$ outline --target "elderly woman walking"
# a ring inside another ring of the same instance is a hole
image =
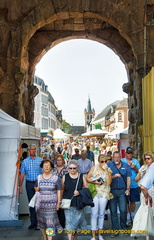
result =
[[[74,235],[74,240],[78,239],[77,238],[77,230],[78,228],[82,229],[86,229],[87,224],[86,223],[84,216],[83,209],[79,210],[76,209],[77,205],[77,197],[79,194],[79,189],[80,191],[83,187],[86,188],[87,188],[87,183],[83,175],[78,172],[78,161],[76,160],[70,160],[68,163],[68,169],[69,173],[63,176],[62,180],[62,184],[63,198],[66,199],[72,199],[71,202],[70,208],[64,210],[66,222],[65,228],[67,233],[68,239],[68,240],[72,240],[72,235]],[[78,185],[77,183],[78,181]],[[77,190],[76,188],[77,186]]]
[[[67,168],[65,164],[64,157],[63,155],[59,154],[58,156],[57,154],[56,164],[57,168],[56,166],[53,170],[53,173],[57,175],[60,181],[62,180],[63,175],[67,174],[68,172]],[[57,212],[58,214],[59,220],[62,227],[65,228],[65,220],[64,209],[60,208]]]
[[[57,176],[52,173],[51,171],[53,167],[54,166],[52,161],[48,159],[46,159],[41,162],[40,167],[43,168],[43,173],[37,177],[37,180],[35,186],[35,191],[37,192],[36,199],[35,210],[36,208],[36,215],[38,224],[38,228],[42,230],[43,240],[52,240],[52,236],[54,236],[56,232],[57,231],[62,229],[61,225],[60,225],[57,213],[57,211],[60,207],[60,199],[61,183]],[[52,229],[51,235],[49,234],[48,236],[49,229],[51,230]]]
[[[89,184],[89,188],[91,192],[95,206],[91,209],[91,221],[92,239],[90,240],[96,240],[96,235],[97,223],[98,221],[98,238],[99,240],[103,240],[103,238],[101,234],[103,228],[104,222],[104,217],[106,206],[108,202],[109,199],[113,198],[112,194],[110,192],[110,186],[112,179],[111,175],[112,171],[111,170],[107,165],[107,156],[102,154],[98,156],[98,165],[92,167],[86,178],[86,179]]]
[[[57,175],[60,180],[62,180],[63,174],[64,176],[67,172],[68,174],[67,166],[65,164],[64,156],[62,154],[58,154],[56,160],[56,166],[53,170],[53,173]]]

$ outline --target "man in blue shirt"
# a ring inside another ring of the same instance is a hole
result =
[[[84,151],[81,152],[81,157],[78,161],[78,169],[79,173],[86,174],[89,172],[92,167],[92,162],[88,159],[86,157],[86,152]]]
[[[94,153],[90,150],[90,146],[87,146],[87,152],[86,150],[87,159],[92,160],[90,161],[94,163]]]
[[[41,158],[36,156],[36,146],[37,145],[33,144],[29,146],[29,157],[28,157],[25,159],[23,161],[21,165],[20,173],[20,194],[22,194],[22,186],[24,178],[25,176],[26,182],[26,190],[29,202],[34,195],[35,193],[34,187],[37,176],[42,173],[42,168],[40,168],[40,164],[41,164],[42,160]],[[37,221],[36,217],[35,208],[30,207],[30,217],[31,225],[27,228],[32,229],[34,228],[37,229]]]
[[[126,224],[127,218],[127,209],[126,198],[125,194],[128,195],[130,194],[131,174],[131,170],[128,164],[122,162],[120,152],[116,151],[113,154],[113,162],[109,162],[108,165],[111,170],[112,170],[112,174],[111,193],[113,194],[114,198],[110,200],[109,204],[111,213],[111,216],[112,228],[114,232],[111,236],[112,238],[117,236],[119,233],[119,223],[117,211],[117,207],[119,206],[120,214],[120,225],[122,229],[126,229],[127,228]]]
[[[136,202],[140,201],[140,192],[139,187],[136,181],[135,182],[135,177],[136,177],[140,167],[140,165],[137,159],[133,158],[133,149],[131,147],[127,147],[126,149],[125,158],[121,159],[121,161],[126,163],[130,166],[131,170],[131,174],[132,174],[131,178],[130,193],[130,210],[132,219],[133,219],[135,214]],[[130,213],[127,213],[127,225],[129,225],[131,224]]]

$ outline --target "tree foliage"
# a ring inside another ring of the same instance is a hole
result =
[[[53,131],[51,130],[49,130],[48,133],[49,134],[52,136],[53,136]]]
[[[70,124],[65,121],[67,120],[62,120],[62,129],[65,133],[70,134],[72,133],[72,128]]]

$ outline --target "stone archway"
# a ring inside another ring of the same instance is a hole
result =
[[[142,90],[141,79],[143,77],[144,57],[144,51],[143,47],[144,39],[144,28],[143,24],[144,14],[144,5],[143,1],[137,0],[135,2],[132,0],[125,1],[121,0],[67,0],[37,0],[29,2],[25,0],[17,0],[10,5],[9,1],[2,0],[0,4],[0,21],[2,31],[0,45],[1,52],[0,65],[1,86],[0,91],[0,104],[1,108],[16,118],[24,122],[31,124],[33,123],[33,119],[34,97],[37,93],[37,89],[33,84],[33,78],[35,66],[44,54],[56,44],[68,39],[79,38],[89,39],[98,41],[112,49],[121,59],[125,65],[128,75],[128,83],[124,85],[124,91],[128,93],[129,103],[130,139],[130,143],[138,152],[141,148],[141,142],[139,141],[138,126],[142,124],[142,103],[141,94]],[[153,31],[149,29],[149,42],[150,50],[146,61],[147,69],[151,67],[154,59],[153,51],[154,47],[152,41]],[[148,9],[151,9],[153,2],[149,0]]]

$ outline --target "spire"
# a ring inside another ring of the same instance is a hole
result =
[[[92,112],[91,104],[90,97],[89,95],[88,97],[88,101],[87,112]]]

